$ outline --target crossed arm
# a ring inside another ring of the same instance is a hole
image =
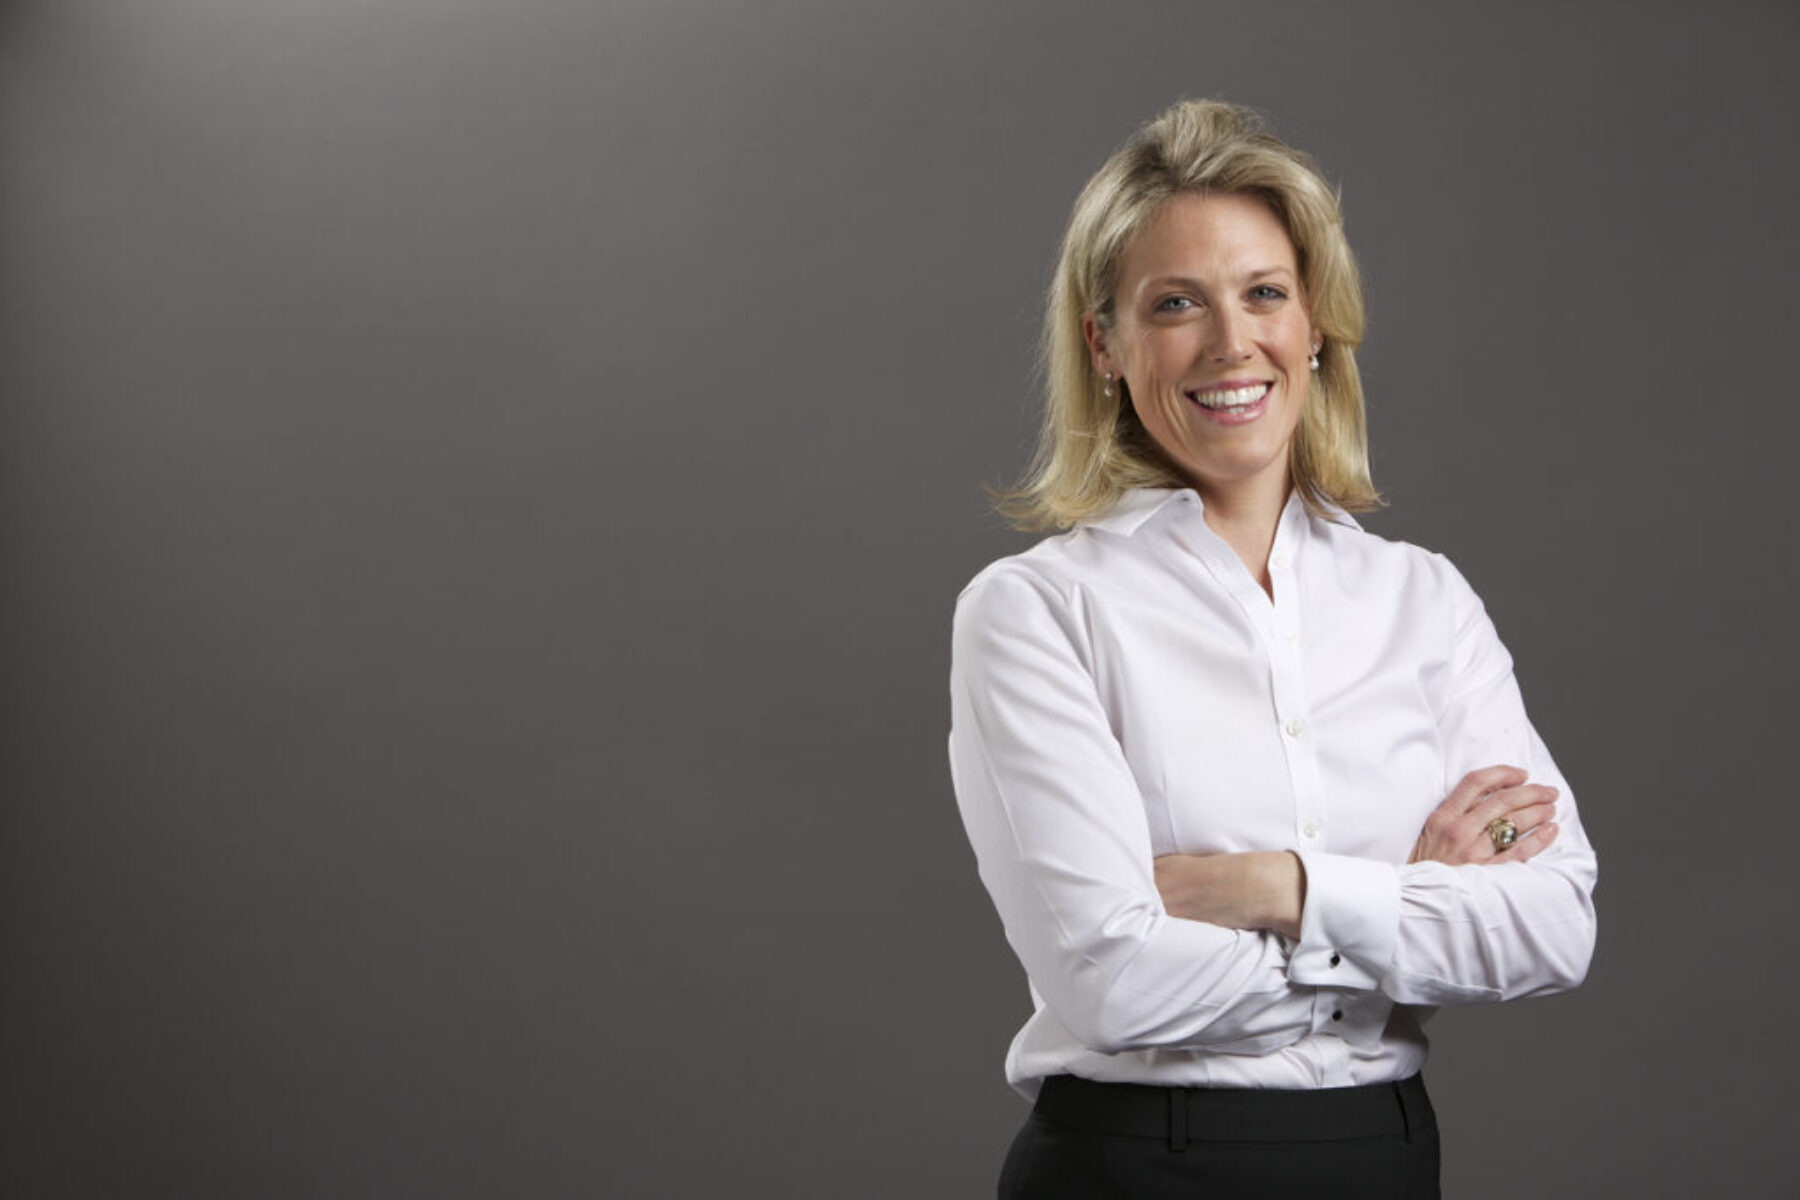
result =
[[[1511,765],[1495,765],[1469,772],[1429,817],[1416,842],[1408,863],[1432,861],[1454,866],[1470,864],[1492,866],[1528,861],[1554,842],[1558,829],[1554,817],[1558,788],[1529,783],[1526,770]],[[1298,941],[1306,895],[1306,875],[1300,855],[1289,851],[1254,851],[1206,855],[1165,855],[1153,860],[1154,879],[1169,915],[1241,930],[1266,930]],[[1520,835],[1512,845],[1501,850],[1488,833],[1489,824],[1499,818],[1511,819]]]

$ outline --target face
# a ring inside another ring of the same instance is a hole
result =
[[[1288,449],[1310,389],[1309,357],[1320,342],[1307,310],[1293,246],[1277,216],[1259,199],[1242,195],[1188,193],[1173,198],[1135,237],[1122,261],[1110,329],[1089,317],[1084,328],[1096,371],[1124,379],[1137,417],[1170,461],[1207,501],[1254,497],[1285,499],[1288,486]]]

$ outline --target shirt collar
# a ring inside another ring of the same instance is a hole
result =
[[[1128,489],[1110,508],[1077,523],[1078,527],[1093,528],[1128,537],[1135,533],[1145,522],[1179,497],[1186,497],[1186,502],[1198,505],[1201,499],[1192,488],[1164,488],[1144,487]]]
[[[1325,520],[1330,523],[1343,526],[1353,530],[1361,531],[1363,526],[1350,514],[1329,500],[1322,501],[1325,512]]]
[[[1203,502],[1193,488],[1164,488],[1144,487],[1128,489],[1112,507],[1078,523],[1078,527],[1093,528],[1128,537],[1170,504],[1178,500],[1198,506],[1203,510]],[[1329,501],[1325,501],[1326,521],[1360,531],[1362,527],[1350,514]],[[1296,490],[1291,492],[1284,512],[1304,506]]]

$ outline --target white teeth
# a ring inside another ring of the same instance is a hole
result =
[[[1247,406],[1262,398],[1268,390],[1268,384],[1257,384],[1244,387],[1200,392],[1188,392],[1189,396],[1198,403],[1211,409],[1221,409]]]

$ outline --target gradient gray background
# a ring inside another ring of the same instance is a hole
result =
[[[1367,526],[1451,554],[1486,598],[1601,854],[1601,943],[1588,985],[1573,996],[1441,1015],[1432,1067],[1452,1196],[1777,1196],[1791,1179],[1794,941],[1791,934],[1794,368],[1796,13],[1790,4],[802,3],[45,0],[0,15],[0,1193],[9,1197],[986,1196],[1023,1107],[1001,1080],[1001,1055],[1029,1002],[961,835],[944,763],[949,610],[964,580],[1025,541],[988,514],[980,485],[1014,476],[1031,437],[1038,298],[1074,191],[1134,125],[1185,93],[1254,103],[1340,181],[1372,304],[1365,363],[1377,477],[1393,503]]]

